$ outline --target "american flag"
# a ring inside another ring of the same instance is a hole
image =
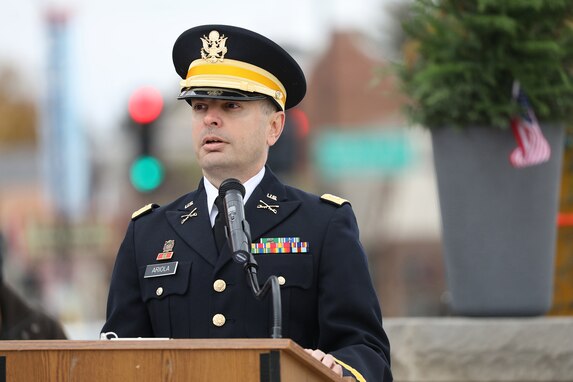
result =
[[[513,150],[510,155],[510,161],[513,167],[520,168],[531,166],[543,163],[549,160],[551,155],[551,148],[544,136],[539,125],[534,112],[518,82],[516,81],[513,87],[513,100],[518,103],[521,112],[511,120],[511,125],[518,147]]]

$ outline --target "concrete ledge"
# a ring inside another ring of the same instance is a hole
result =
[[[393,375],[397,382],[435,382],[490,381],[494,382],[573,381],[573,317],[506,318],[389,318],[384,320],[384,326],[390,339]]]

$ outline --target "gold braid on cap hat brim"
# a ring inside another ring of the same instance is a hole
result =
[[[273,75],[269,72],[257,66],[236,60],[226,59],[220,62],[211,63],[201,59],[197,59],[190,64],[186,78],[180,82],[181,88],[202,87],[214,87],[235,89],[250,92],[260,93],[272,97],[285,111],[286,95],[286,90],[280,81]]]

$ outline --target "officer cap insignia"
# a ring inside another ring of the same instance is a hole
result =
[[[208,37],[204,35],[204,36],[200,38],[203,44],[201,51],[201,55],[202,59],[209,62],[214,63],[218,61],[223,61],[224,56],[227,52],[226,43],[227,37],[220,35],[218,31],[213,30],[209,33]]]
[[[133,213],[131,219],[134,220],[135,220],[141,216],[145,215],[145,214],[149,213],[159,206],[159,205],[154,203],[150,203],[143,207]]]
[[[351,203],[347,200],[331,194],[324,194],[321,196],[321,200],[329,202],[332,204],[339,206],[341,206],[345,204],[346,203],[350,204]]]

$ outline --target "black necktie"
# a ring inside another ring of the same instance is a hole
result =
[[[223,246],[226,240],[225,230],[225,226],[224,209],[222,197],[218,196],[215,200],[215,205],[217,206],[218,212],[216,216],[213,228],[214,235],[217,248],[219,253],[220,253]]]

